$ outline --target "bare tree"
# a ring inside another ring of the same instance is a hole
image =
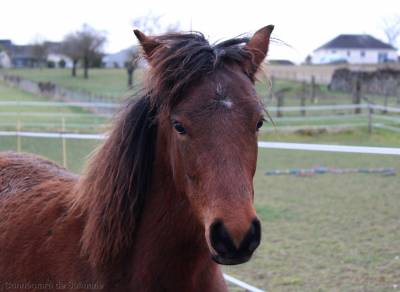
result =
[[[180,23],[178,22],[163,24],[161,20],[162,20],[162,15],[155,15],[151,13],[146,14],[148,15],[142,16],[137,18],[132,21],[133,26],[137,28],[146,34],[151,35],[156,35],[168,32],[176,32],[180,30]]]
[[[387,17],[383,19],[382,20],[382,28],[386,36],[388,43],[395,47],[397,47],[397,39],[399,38],[400,34],[400,15],[394,15],[391,17]]]
[[[78,37],[76,33],[72,33],[65,36],[63,41],[62,44],[62,49],[61,47],[63,54],[64,54],[71,59],[72,63],[72,77],[76,77],[76,69],[78,62],[81,57],[81,53],[79,45],[79,41]]]
[[[134,46],[127,50],[125,63],[125,67],[127,71],[128,77],[128,88],[132,88],[133,86],[133,75],[135,70],[137,69],[139,61],[139,52],[138,47]]]
[[[162,16],[160,15],[155,15],[149,12],[146,16],[138,17],[132,21],[133,26],[146,34],[151,35],[158,35],[163,33],[172,32],[176,32],[180,30],[180,22],[171,23],[163,25],[161,22]],[[129,48],[127,53],[125,62],[125,66],[127,70],[128,78],[128,87],[131,88],[133,84],[133,75],[139,64],[139,50],[137,46]]]
[[[87,79],[88,77],[88,72],[89,68],[92,64],[94,62],[100,58],[103,54],[102,50],[105,43],[107,39],[104,32],[98,31],[88,25],[85,24],[80,31],[76,33],[78,41],[78,47],[81,54],[84,70],[84,78]]]
[[[37,41],[32,45],[31,49],[31,53],[33,57],[37,63],[39,67],[40,68],[44,67],[43,66],[46,62],[48,54],[48,46],[46,42],[44,41]]]

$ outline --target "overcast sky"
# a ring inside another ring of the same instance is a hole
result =
[[[341,33],[367,33],[385,40],[382,30],[382,18],[400,14],[400,0],[337,0],[333,1],[319,0],[263,0],[259,1],[247,0],[236,1],[200,0],[195,1],[159,0],[143,0],[139,1],[115,0],[13,0],[11,1],[2,1],[0,13],[0,39],[11,39],[18,44],[26,44],[39,37],[50,40],[59,41],[68,33],[80,28],[84,22],[97,29],[106,31],[108,36],[107,52],[116,52],[135,43],[132,23],[133,19],[151,13],[155,15],[163,15],[163,22],[180,22],[183,30],[193,29],[202,32],[213,41],[222,38],[234,37],[242,33],[253,32],[264,25],[275,24],[274,36],[291,46],[276,44],[271,47],[269,58],[286,58],[296,61],[301,61],[314,49]]]

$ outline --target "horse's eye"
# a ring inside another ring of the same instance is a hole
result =
[[[263,119],[259,120],[256,126],[257,130],[258,130],[262,127],[264,122],[264,118],[261,118]]]
[[[174,128],[178,133],[182,135],[187,133],[186,132],[186,131],[182,124],[177,121],[172,121],[172,124]]]

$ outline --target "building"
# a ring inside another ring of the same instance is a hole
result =
[[[30,67],[35,67],[39,65],[37,60],[33,54],[33,45],[19,45],[13,44],[11,40],[0,40],[0,67],[13,67],[17,68]],[[52,64],[51,68],[52,67],[59,67],[60,61],[63,60],[66,67],[72,67],[72,61],[66,56],[62,54],[61,47],[61,43],[55,42],[44,42],[47,49],[47,57],[46,59],[47,65]]]
[[[312,64],[319,64],[341,63],[362,64],[371,64],[393,62],[397,62],[398,57],[396,48],[378,39],[366,34],[358,35],[342,34],[333,39],[315,50],[312,55]]]
[[[0,68],[8,68],[12,67],[12,63],[10,58],[6,52],[7,51],[0,51]]]
[[[66,68],[72,68],[73,66],[73,61],[68,57],[60,53],[49,53],[47,57],[48,67],[50,63],[54,64],[54,67],[59,68],[63,67]],[[63,65],[60,64],[64,63],[63,64]]]
[[[35,67],[36,63],[37,63],[35,58],[33,57],[32,50],[32,46],[30,45],[13,45],[9,51],[8,52],[9,55],[11,59],[13,67],[17,68],[30,67]]]
[[[292,62],[292,61],[284,59],[272,59],[268,60],[268,63],[272,65],[277,65],[288,66],[292,66],[296,64]]]
[[[102,60],[106,68],[124,68],[125,66],[125,64],[128,58],[129,52],[130,49],[125,49],[116,53],[110,54],[105,55]]]

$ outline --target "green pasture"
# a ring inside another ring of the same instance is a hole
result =
[[[97,132],[101,131],[103,126],[110,118],[104,115],[98,115],[91,112],[80,107],[62,105],[57,107],[42,105],[44,106],[38,106],[24,105],[23,102],[38,101],[51,101],[44,97],[36,95],[8,86],[0,81],[0,101],[10,101],[21,102],[21,105],[14,105],[0,106],[0,129],[7,130],[15,131],[18,125],[20,130],[25,131],[61,131],[64,123],[64,131],[73,132]]]
[[[83,79],[83,70],[78,70],[78,76],[74,78],[71,75],[71,70],[67,68],[63,69],[47,69],[0,69],[5,73],[16,75],[35,81],[40,81],[45,82],[49,81],[69,89],[90,92],[98,95],[120,100],[130,95],[134,92],[128,89],[127,84],[127,74],[125,69],[91,69],[89,79]],[[283,80],[274,80],[272,85],[270,78],[261,76],[256,85],[257,91],[264,101],[267,106],[275,106],[277,102],[275,92],[285,89],[284,106],[295,106],[300,105],[300,97],[305,91],[306,97],[306,105],[345,104],[352,103],[351,94],[331,91],[324,85],[316,85],[315,90],[315,100],[311,101],[311,89],[309,84],[303,89],[302,83],[293,81]],[[142,69],[137,69],[134,75],[134,83],[137,85],[142,81],[144,73]],[[378,104],[384,104],[384,97],[368,96],[370,100]],[[397,103],[397,97],[390,97],[387,104],[394,105]]]
[[[22,105],[4,106],[0,107],[0,128],[8,130],[15,130],[18,126],[20,130],[33,131],[61,131],[64,126],[65,131],[91,133],[100,131],[104,128],[102,126],[110,120],[110,116],[96,114],[82,108],[69,106],[60,106],[56,107],[46,106],[35,107]],[[327,126],[327,128],[343,124],[347,126],[367,127],[368,123],[368,117],[365,109],[361,115],[354,115],[351,110],[307,111],[304,117],[300,116],[300,112],[283,112],[283,118],[278,118],[276,110],[267,105],[267,109],[269,113],[273,118],[276,129],[282,126],[291,126],[295,127],[306,126]],[[0,101],[14,101],[23,103],[25,101],[50,101],[44,97],[38,96],[10,87],[5,84],[0,82]],[[87,81],[77,76],[78,82],[88,82],[96,84],[100,87],[108,85],[105,80],[112,82],[113,79],[96,79],[96,76],[103,76],[104,72],[109,72],[111,76],[120,74],[121,79],[125,78],[122,69],[92,69],[99,74],[93,74],[92,78]],[[61,74],[66,74],[65,80],[71,79],[67,69],[26,69],[20,70],[15,69],[11,71],[21,72],[27,75],[31,72],[40,74],[35,79],[43,77],[48,78],[50,73]],[[397,115],[398,120],[394,122],[389,120],[384,120],[377,115],[374,115],[373,122],[386,124],[399,128],[400,120]],[[297,105],[295,97],[292,101],[292,105]],[[390,117],[390,115],[385,115],[385,117]],[[260,87],[261,83],[256,84]],[[274,99],[272,99],[272,107]]]
[[[74,90],[84,91],[96,94],[100,96],[113,97],[115,98],[127,96],[132,93],[127,86],[127,74],[125,69],[93,69],[89,70],[89,79],[83,79],[83,70],[77,70],[77,77],[71,77],[71,69],[67,68],[61,69],[31,69],[0,69],[9,74],[20,76],[29,80],[45,82],[49,81],[69,89]],[[137,70],[134,76],[134,80],[136,84],[142,80],[142,70]]]
[[[350,174],[342,175],[328,174],[309,177],[279,176],[264,176],[266,170],[320,166],[344,168],[367,167],[393,167],[400,171],[400,158],[380,155],[346,154],[280,150],[261,150],[255,181],[257,211],[263,222],[263,242],[252,262],[242,266],[227,268],[226,272],[260,286],[269,291],[390,291],[400,284],[400,212],[400,181],[397,176],[387,176],[367,174]]]

